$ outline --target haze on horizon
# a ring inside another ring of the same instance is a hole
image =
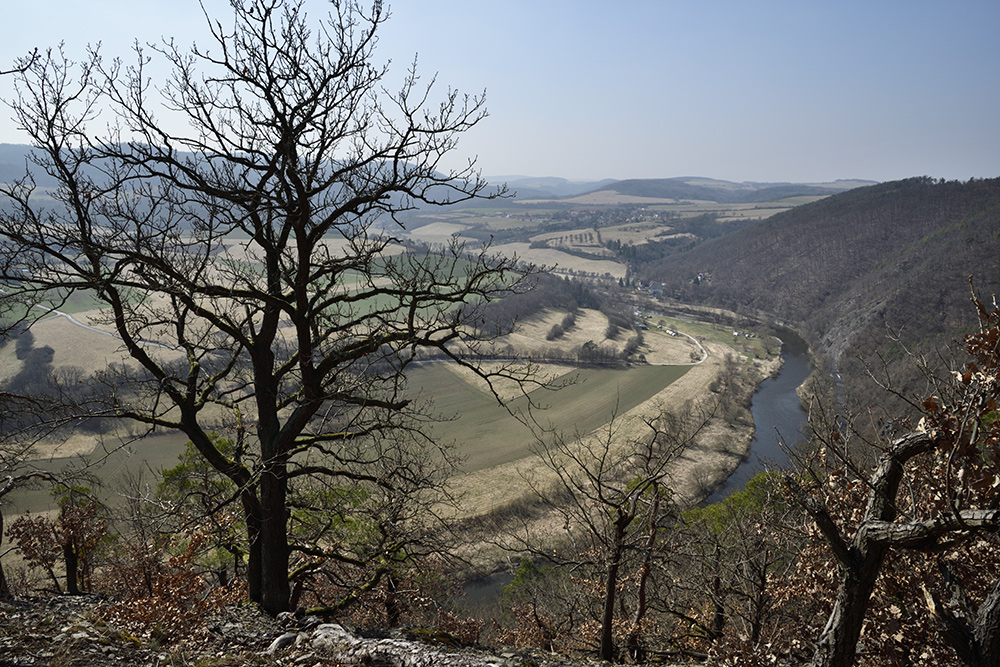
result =
[[[990,0],[949,3],[920,0],[904,3],[873,3],[856,0],[834,3],[708,1],[698,3],[639,0],[613,5],[592,0],[514,0],[504,3],[460,3],[443,0],[397,0],[390,4],[393,16],[381,33],[377,57],[393,61],[387,87],[398,84],[416,53],[424,82],[437,73],[440,99],[449,86],[474,94],[486,90],[490,117],[463,138],[452,164],[457,167],[474,155],[483,174],[551,176],[582,180],[700,176],[736,181],[830,181],[838,179],[890,180],[923,175],[953,179],[1000,176],[1000,86],[998,82],[1000,3]],[[145,43],[173,37],[181,44],[208,43],[198,0],[154,0],[138,5],[117,0],[78,1],[40,0],[6,7],[0,64],[2,70],[35,47],[43,48],[65,42],[67,53],[80,59],[88,43],[103,42],[102,54],[130,59],[133,38]],[[0,119],[0,143],[27,143],[7,109]],[[227,23],[226,0],[203,0],[210,14]],[[326,14],[324,0],[304,0],[311,15]],[[13,97],[10,76],[0,79],[0,98]]]

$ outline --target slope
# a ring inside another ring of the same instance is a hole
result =
[[[705,243],[689,251],[640,268],[640,276],[664,283],[665,293],[684,300],[714,304],[746,312],[763,313],[797,325],[825,353],[859,399],[858,378],[864,375],[863,361],[886,364],[890,375],[895,375],[905,391],[920,393],[917,374],[902,375],[899,348],[887,341],[886,330],[899,333],[901,343],[915,353],[931,354],[975,325],[975,314],[969,303],[969,275],[981,293],[1000,293],[1000,179],[946,182],[922,177],[850,190],[774,216],[751,227]]]

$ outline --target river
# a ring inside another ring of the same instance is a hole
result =
[[[807,417],[796,390],[806,379],[811,371],[807,343],[792,331],[783,329],[779,334],[782,341],[781,351],[783,363],[778,375],[764,380],[753,397],[751,408],[755,426],[755,434],[751,444],[749,456],[723,484],[705,501],[710,504],[721,500],[730,493],[743,489],[747,481],[763,469],[786,466],[788,458],[780,443],[779,437],[789,446],[796,444],[804,439],[803,433],[807,423]]]
[[[789,459],[780,444],[779,437],[792,446],[803,439],[803,430],[807,424],[807,417],[796,391],[810,373],[808,347],[804,340],[792,331],[783,329],[779,333],[782,343],[781,351],[783,363],[778,375],[763,380],[752,400],[751,409],[756,429],[748,457],[725,482],[704,502],[708,504],[720,501],[731,492],[742,490],[749,479],[762,470],[786,465]],[[494,604],[499,597],[501,589],[513,579],[513,573],[503,573],[465,584],[466,604]]]

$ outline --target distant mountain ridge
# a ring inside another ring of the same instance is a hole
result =
[[[597,189],[614,191],[621,194],[639,197],[710,201],[721,203],[756,203],[796,196],[823,196],[845,191],[864,185],[875,183],[870,181],[847,180],[816,184],[804,183],[762,183],[750,182],[736,183],[713,179],[693,177],[678,177],[663,179],[632,179],[614,182]]]
[[[492,184],[506,183],[511,191],[516,192],[516,199],[544,199],[570,197],[593,191],[617,182],[613,179],[604,179],[597,181],[575,181],[557,177],[536,177],[517,175],[493,176],[486,178]]]
[[[22,178],[25,174],[27,156],[31,148],[25,145],[5,144],[0,144],[0,183],[10,183]],[[35,175],[37,185],[45,187],[54,185],[55,181],[43,173]],[[35,172],[40,171],[34,168]]]
[[[538,177],[515,175],[488,177],[488,181],[494,184],[506,183],[518,200],[543,199],[560,199],[604,191],[612,191],[635,197],[703,200],[721,203],[754,203],[794,196],[831,194],[871,183],[867,181],[839,181],[823,184],[765,183],[744,182],[738,183],[708,178],[684,177],[657,179],[604,179],[592,181],[571,180],[559,177]],[[0,144],[0,182],[11,182],[24,176],[26,159],[30,146],[15,144]],[[43,187],[55,185],[54,180],[34,168],[36,183]]]
[[[574,181],[556,177],[497,176],[486,179],[492,183],[506,183],[518,200],[549,199],[563,199],[603,192],[613,192],[624,196],[641,198],[708,201],[719,203],[757,203],[797,196],[824,196],[876,183],[863,180],[839,180],[827,183],[749,182],[734,182],[702,177],[687,177],[586,181]]]

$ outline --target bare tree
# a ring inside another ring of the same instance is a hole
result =
[[[4,524],[3,506],[6,502],[7,496],[17,491],[36,484],[54,484],[60,481],[60,475],[32,464],[35,457],[35,439],[23,430],[21,418],[11,416],[17,413],[33,413],[41,409],[42,403],[31,398],[6,392],[0,392],[0,598],[10,597],[11,591],[3,567],[3,557],[10,551],[3,548]]]
[[[810,468],[803,478],[786,475],[787,486],[812,518],[828,545],[838,569],[837,593],[833,608],[817,643],[813,664],[825,667],[845,667],[852,665],[875,586],[890,555],[903,552],[941,553],[953,550],[978,536],[1000,531],[1000,499],[996,488],[1000,459],[1000,422],[997,418],[997,400],[1000,396],[997,374],[1000,367],[1000,309],[988,309],[976,298],[981,331],[966,336],[966,348],[974,359],[934,396],[923,401],[924,415],[916,429],[886,443],[873,471],[861,480],[848,452],[849,428],[844,424],[816,430],[825,455],[837,465]],[[1000,665],[1000,586],[995,584],[975,615],[966,604],[960,614],[950,610],[933,591],[926,589],[927,607],[940,621],[946,636],[964,663],[978,667]],[[844,507],[843,480],[865,491],[865,507]],[[946,588],[954,589],[957,584],[953,577]]]
[[[18,489],[22,488],[35,481],[53,481],[52,474],[39,470],[27,471],[21,470],[16,472],[10,469],[11,466],[4,465],[6,475],[0,486],[0,503],[4,501],[5,496]],[[4,549],[2,540],[4,533],[4,516],[2,504],[0,506],[0,599],[7,598],[12,595],[3,566],[3,558],[9,551]],[[20,461],[23,454],[19,454],[15,457]]]
[[[537,447],[541,472],[526,475],[526,481],[566,532],[561,544],[555,543],[549,527],[545,536],[526,521],[510,546],[600,581],[600,608],[596,614],[600,632],[598,651],[602,660],[618,660],[622,648],[641,658],[640,630],[649,608],[647,601],[648,584],[662,552],[663,534],[675,509],[669,482],[670,464],[691,442],[712,415],[695,415],[689,408],[679,414],[668,412],[642,419],[643,433],[620,433],[625,419],[617,415],[601,431],[569,439],[557,434]],[[620,595],[621,581],[627,574],[634,582],[635,591],[627,618],[619,618],[627,607]],[[615,628],[618,619],[630,630],[616,641]]]
[[[389,14],[379,1],[368,9],[351,0],[333,1],[331,15],[314,23],[298,0],[234,0],[230,24],[209,18],[212,47],[185,50],[173,42],[137,49],[134,65],[103,61],[95,48],[78,64],[59,51],[47,51],[15,77],[18,96],[10,105],[34,146],[34,164],[59,182],[47,201],[40,198],[31,175],[1,188],[8,204],[0,220],[0,275],[14,299],[56,304],[82,290],[98,300],[130,361],[98,376],[106,400],[89,404],[89,412],[183,432],[206,461],[234,483],[247,526],[249,594],[270,613],[289,606],[289,496],[305,478],[393,486],[397,481],[344,463],[344,443],[377,440],[401,429],[418,437],[424,406],[407,392],[404,374],[426,349],[476,370],[525,379],[514,364],[487,372],[476,365],[478,309],[490,299],[523,289],[531,272],[514,259],[454,243],[438,253],[405,247],[396,235],[403,211],[504,194],[482,182],[472,161],[457,171],[442,166],[460,136],[485,117],[484,100],[448,90],[437,103],[412,68],[396,93],[387,89],[387,68],[373,64],[378,30]],[[225,418],[251,433],[233,453],[221,452],[209,434]],[[172,66],[172,77],[153,85],[145,68],[154,56]]]
[[[688,604],[694,616],[698,609],[711,609],[711,619],[694,626],[719,651],[717,640],[724,639],[723,644],[748,653],[759,652],[769,638],[765,633],[778,611],[773,582],[794,564],[798,543],[790,528],[802,510],[782,497],[781,474],[774,472],[761,472],[747,482],[745,489],[732,493],[720,502],[690,510],[683,514],[684,530],[677,530],[677,570],[673,577],[683,595],[677,595],[676,606],[686,597],[693,601]],[[734,625],[733,631],[724,633],[724,627]]]

